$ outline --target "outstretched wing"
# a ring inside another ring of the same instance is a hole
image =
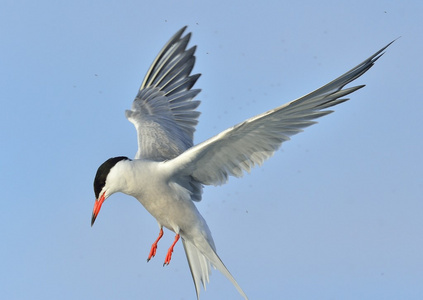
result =
[[[178,157],[166,163],[175,174],[190,176],[195,180],[205,185],[219,185],[225,183],[230,175],[237,177],[242,177],[244,171],[249,172],[252,167],[259,165],[279,148],[283,142],[289,140],[289,137],[298,133],[304,128],[316,123],[315,119],[327,115],[333,111],[325,109],[336,105],[348,100],[345,96],[363,87],[363,85],[343,89],[345,85],[355,80],[371,68],[390,43],[360,64],[338,78],[318,89],[298,99],[245,121],[231,128],[226,130],[212,138],[189,149]]]
[[[131,109],[126,111],[126,118],[135,125],[138,136],[138,151],[135,157],[161,161],[173,158],[177,156],[193,145],[193,134],[200,114],[196,109],[201,102],[193,100],[201,89],[191,89],[201,74],[190,75],[195,63],[194,53],[197,47],[186,49],[192,33],[189,33],[181,38],[186,26],[177,32],[165,45],[154,60],[143,81]]]

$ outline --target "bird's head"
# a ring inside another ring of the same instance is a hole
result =
[[[130,159],[126,157],[121,156],[119,157],[114,157],[107,160],[98,168],[94,181],[94,192],[96,198],[93,210],[91,222],[92,227],[104,201],[112,194],[119,191],[119,186],[120,182],[119,178],[122,177],[117,166],[123,161],[129,161]]]

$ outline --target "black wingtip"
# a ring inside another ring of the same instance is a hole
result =
[[[171,40],[176,39],[180,39],[182,35],[187,28],[188,26],[186,25],[184,26],[175,33],[171,39]]]
[[[389,43],[384,47],[374,54],[371,58],[371,59],[373,63],[377,61],[385,52],[384,51],[392,44],[397,40],[401,37],[399,37],[395,39]]]

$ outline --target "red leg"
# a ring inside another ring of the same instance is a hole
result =
[[[179,240],[180,236],[179,234],[176,234],[175,239],[173,243],[169,249],[168,250],[163,266],[168,265],[170,262],[173,251],[173,249],[178,240]]]
[[[163,234],[163,230],[164,229],[160,228],[159,236],[158,237],[154,243],[152,244],[150,252],[148,257],[147,262],[153,257],[155,256],[157,248],[157,245],[160,239],[162,238]]]

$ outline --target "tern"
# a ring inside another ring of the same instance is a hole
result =
[[[385,50],[392,42],[349,71],[327,84],[304,96],[264,113],[260,114],[232,127],[205,141],[194,146],[193,137],[200,113],[196,110],[201,102],[195,99],[201,89],[192,89],[201,74],[190,75],[195,63],[195,54],[196,46],[186,49],[192,33],[183,36],[186,26],[176,33],[163,47],[148,70],[130,109],[126,111],[126,118],[136,127],[138,142],[138,150],[133,160],[125,156],[114,157],[107,160],[98,168],[94,182],[95,202],[91,221],[93,225],[105,200],[113,194],[119,192],[135,197],[157,221],[160,229],[158,239],[152,244],[147,261],[155,256],[158,242],[163,235],[163,227],[175,233],[175,239],[168,251],[163,265],[169,265],[175,244],[181,238],[195,286],[197,299],[199,299],[201,284],[205,290],[213,265],[230,280],[243,298],[248,299],[246,295],[217,254],[211,232],[205,220],[197,209],[195,203],[202,199],[202,190],[204,185],[221,185],[227,182],[229,176],[240,177],[255,166],[260,165],[280,148],[281,144],[310,125],[318,123],[314,120],[332,112],[329,108],[349,100],[345,96],[356,91],[365,85],[343,88],[368,71],[383,54]]]

